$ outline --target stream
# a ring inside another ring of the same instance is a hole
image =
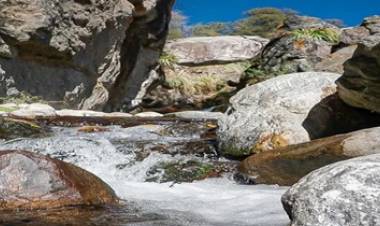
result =
[[[0,142],[0,149],[27,150],[40,153],[72,163],[95,174],[111,186],[123,201],[122,208],[103,211],[95,210],[65,214],[64,225],[168,225],[198,225],[253,226],[284,226],[288,224],[289,220],[281,204],[281,196],[287,188],[275,186],[257,185],[240,185],[233,180],[233,175],[238,162],[222,158],[218,156],[214,135],[210,132],[215,127],[205,122],[183,123],[173,122],[162,124],[149,124],[126,127],[118,126],[104,126],[96,132],[88,132],[86,128],[51,126],[49,136],[37,138],[22,138]],[[5,225],[39,225],[39,219],[22,213],[2,217]],[[177,163],[185,173],[181,178],[174,178],[170,174],[168,166],[172,166],[178,170]],[[191,182],[191,176],[204,177],[198,173],[208,170],[213,167],[214,171],[207,172],[205,178]],[[57,226],[62,220],[59,212],[47,213],[46,217],[57,218]]]

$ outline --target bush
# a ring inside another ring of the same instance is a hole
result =
[[[339,34],[335,29],[327,28],[319,29],[315,28],[312,28],[308,29],[298,29],[291,32],[291,35],[295,37],[295,39],[299,40],[306,39],[310,39],[318,41],[325,41],[334,44],[338,43],[340,39],[340,35]]]

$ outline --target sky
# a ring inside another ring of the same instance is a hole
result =
[[[380,15],[380,0],[176,0],[175,9],[181,11],[188,16],[189,24],[204,23],[216,21],[232,21],[243,17],[243,12],[247,11],[248,9],[260,7],[271,7],[292,9],[297,11],[304,15],[314,16],[326,19],[337,18],[343,20],[347,26],[352,26],[360,24],[364,17],[371,15]]]

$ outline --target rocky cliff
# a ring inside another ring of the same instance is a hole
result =
[[[1,0],[0,5],[0,96],[16,96],[23,92],[35,96],[39,96],[48,101],[54,101],[62,103],[71,108],[103,110],[118,110],[134,98],[150,70],[155,67],[165,41],[171,8],[174,0],[114,0],[110,1],[96,0]]]

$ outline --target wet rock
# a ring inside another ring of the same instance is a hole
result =
[[[8,118],[0,118],[0,139],[14,139],[22,137],[37,137],[41,136],[46,135],[47,131],[43,128],[36,124],[28,121]]]
[[[380,199],[378,195],[380,192],[380,177],[379,173],[380,167],[380,154],[365,156],[333,164],[315,171],[303,178],[283,195],[282,200],[283,205],[291,220],[291,226],[310,226],[341,225],[377,225],[380,220],[380,211],[379,207]]]
[[[355,107],[367,109],[371,111],[380,112],[380,95],[378,91],[380,76],[379,72],[380,68],[380,43],[374,45],[366,44],[360,44],[353,57],[345,63],[343,76],[337,81],[339,94],[341,99],[348,104]]]
[[[380,127],[370,129],[362,130],[346,134],[324,138],[306,143],[294,145],[251,156],[243,161],[239,169],[240,173],[247,179],[259,184],[277,184],[286,186],[290,186],[312,171],[335,162],[360,156],[364,156],[380,153]]]
[[[103,1],[99,0],[91,1],[10,0],[0,2],[0,13],[2,18],[0,40],[0,65],[1,69],[0,82],[1,96],[17,94],[21,92],[26,92],[34,96],[40,96],[47,101],[65,101],[71,108],[103,110],[107,107],[111,111],[120,107],[127,97],[135,95],[136,90],[148,75],[150,71],[157,63],[159,55],[165,41],[171,8],[173,1],[144,0],[140,1]]]
[[[96,206],[101,207],[108,204],[117,204],[118,200],[113,190],[96,176],[88,172],[73,165],[47,157],[23,151],[0,151],[1,178],[0,183],[2,188],[1,197],[2,203],[0,210],[25,210],[48,209],[77,206]]]
[[[201,180],[212,177],[220,177],[224,172],[228,172],[229,168],[219,163],[219,165],[214,163],[208,162],[201,162],[194,160],[189,160],[189,161],[180,162],[182,161],[165,163],[159,163],[151,168],[147,173],[147,182],[157,182],[161,183],[172,182],[178,183],[185,182],[190,183],[194,181]]]
[[[246,88],[237,93],[230,101],[232,106],[227,117],[222,118],[219,123],[220,128],[218,134],[218,138],[221,144],[220,147],[222,152],[227,155],[238,156],[242,156],[273,149],[291,144],[302,143],[310,140],[309,132],[303,127],[303,123],[308,116],[311,109],[323,99],[337,91],[334,82],[339,76],[338,74],[318,72],[306,72],[283,75]]]
[[[166,44],[164,50],[167,54],[174,55],[178,64],[205,64],[227,62],[233,62],[252,59],[260,53],[263,47],[269,40],[254,36],[220,36],[218,37],[195,37],[175,40]]]

